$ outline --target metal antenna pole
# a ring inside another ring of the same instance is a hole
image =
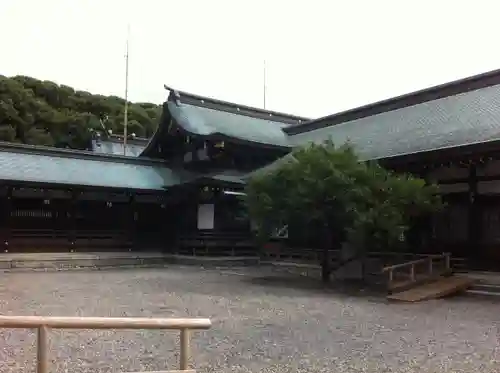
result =
[[[263,69],[263,108],[266,109],[266,89],[267,91],[266,82],[266,61],[264,58]]]
[[[125,57],[125,94],[124,117],[124,138],[123,143],[124,151],[124,156],[126,156],[126,151],[128,132],[128,88],[129,66],[129,47],[130,29],[130,25],[128,25],[127,28],[126,52]]]

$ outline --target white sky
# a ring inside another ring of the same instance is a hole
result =
[[[94,93],[124,95],[124,58],[127,23],[131,23],[129,98],[133,101],[148,101],[160,103],[165,99],[164,83],[181,90],[257,107],[263,107],[263,60],[267,60],[267,108],[310,117],[318,117],[477,73],[500,68],[499,17],[500,2],[495,1],[409,0],[294,0],[0,0],[0,74],[9,76],[20,74],[50,80]]]

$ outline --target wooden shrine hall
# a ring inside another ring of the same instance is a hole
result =
[[[430,221],[420,222],[413,230],[413,248],[423,253],[451,251],[454,256],[468,257],[482,263],[500,263],[500,76],[500,69],[314,120],[239,105],[183,92],[167,87],[170,94],[163,106],[163,112],[157,131],[149,141],[136,141],[126,157],[117,154],[124,150],[104,137],[94,144],[94,153],[10,144],[0,144],[0,169],[2,214],[0,225],[1,238],[6,250],[39,250],[156,249],[171,250],[199,236],[216,238],[229,245],[250,239],[250,225],[246,218],[239,197],[247,178],[287,159],[287,155],[294,147],[331,140],[339,145],[349,142],[364,160],[377,160],[388,168],[413,173],[439,184],[448,208]]]
[[[245,216],[239,196],[244,186],[243,175],[271,162],[287,153],[286,135],[281,128],[306,121],[306,119],[232,104],[171,90],[170,98],[165,102],[162,119],[155,134],[147,143],[142,139],[133,139],[127,143],[127,156],[123,156],[123,145],[116,136],[98,136],[94,139],[92,152],[4,143],[0,143],[0,241],[8,252],[24,251],[177,250],[181,247],[208,243],[213,246],[239,247],[246,250],[253,250],[249,222]]]

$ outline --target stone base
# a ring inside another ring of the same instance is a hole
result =
[[[21,270],[25,269],[38,270],[50,270],[81,269],[86,268],[90,269],[146,266],[149,267],[160,267],[171,264],[209,266],[238,266],[255,265],[259,263],[259,257],[197,257],[173,255],[154,252],[112,252],[108,253],[105,252],[101,253],[45,253],[15,254],[11,253],[5,254],[0,254],[0,270]]]

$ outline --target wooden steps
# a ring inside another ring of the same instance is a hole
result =
[[[415,302],[439,298],[451,295],[459,292],[464,291],[474,283],[474,280],[466,277],[456,276],[450,276],[446,277],[442,277],[434,281],[423,284],[404,291],[392,294],[388,296],[388,300],[407,302]]]

